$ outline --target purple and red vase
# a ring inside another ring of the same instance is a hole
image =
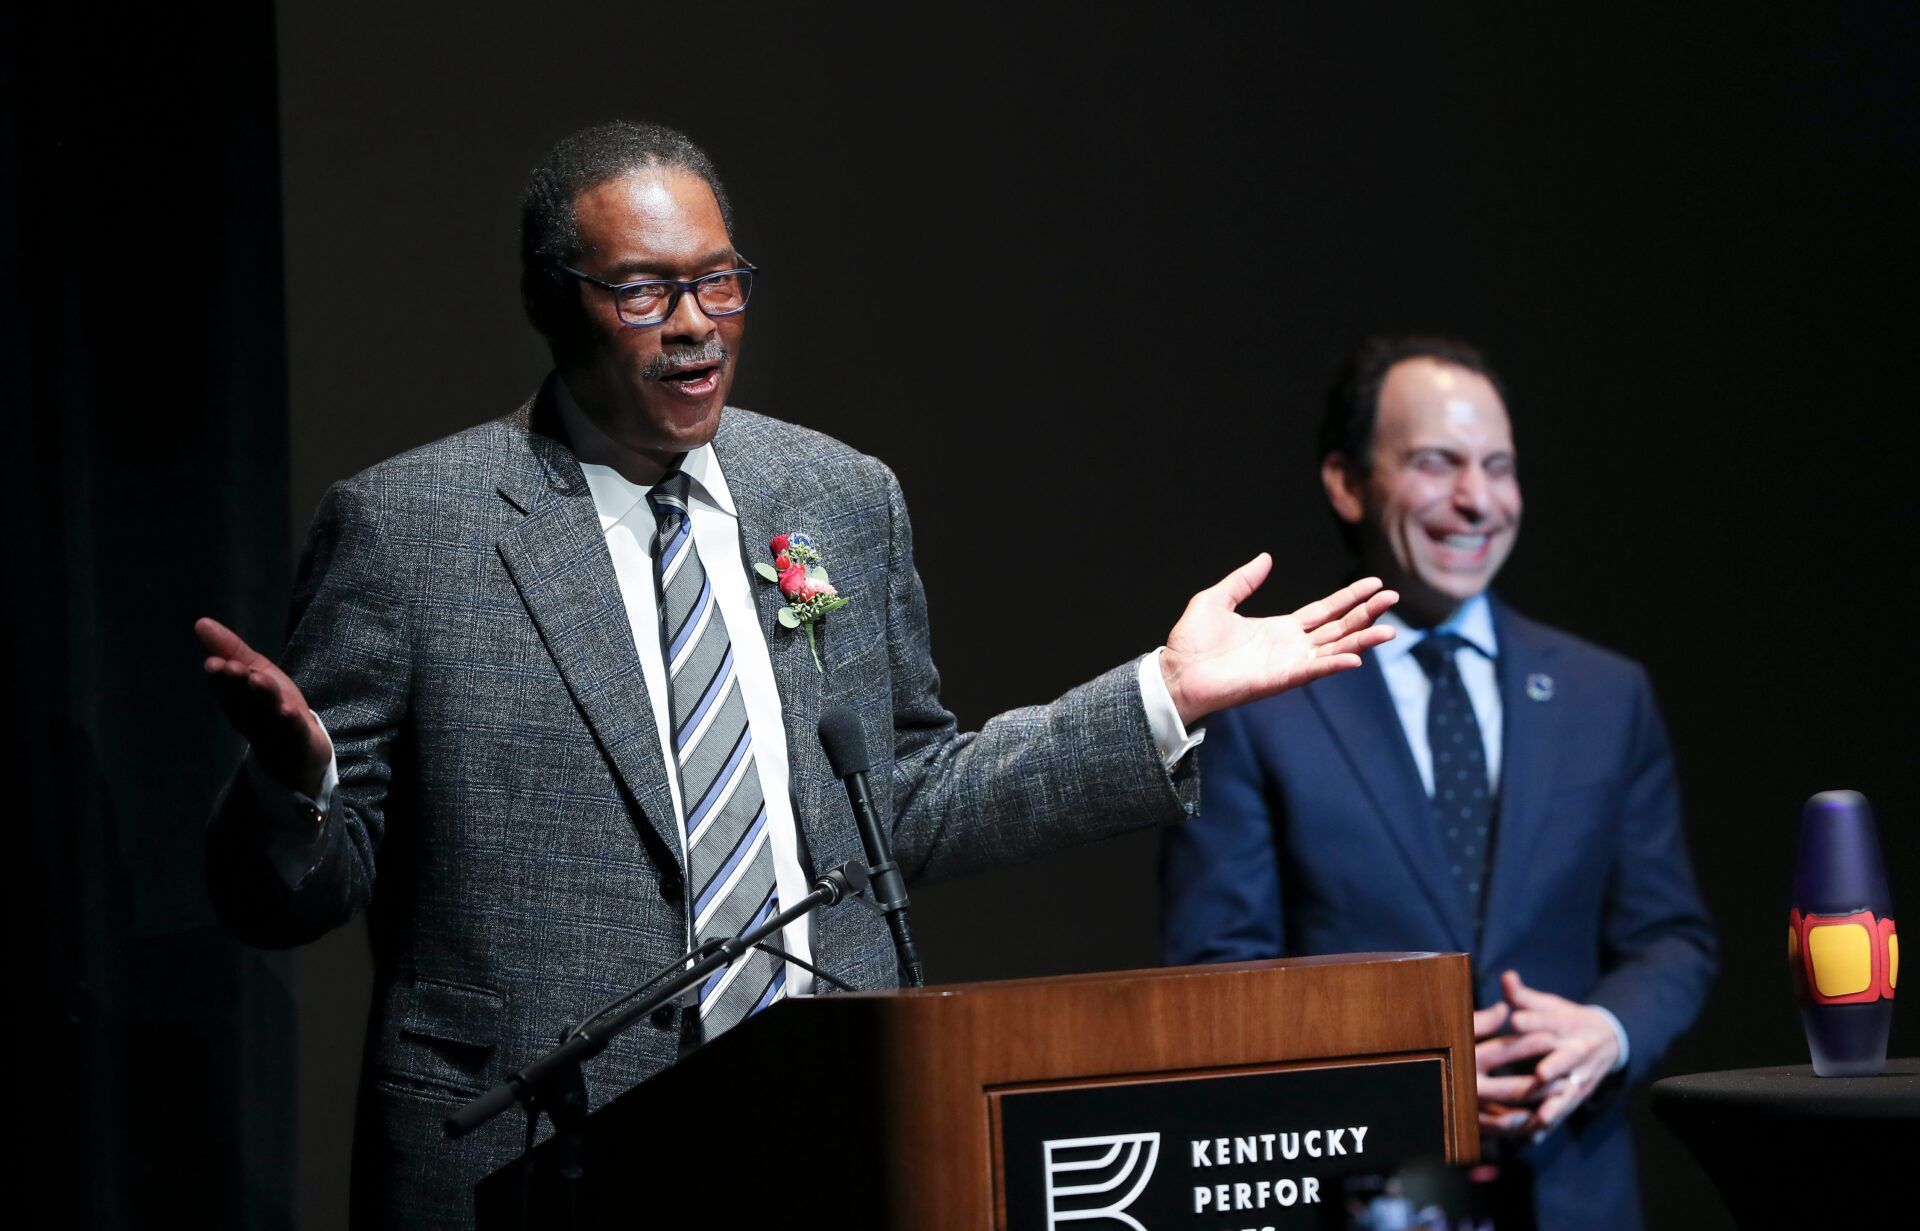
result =
[[[1871,1076],[1884,1070],[1899,966],[1897,927],[1875,825],[1867,799],[1853,791],[1827,791],[1811,797],[1803,812],[1790,906],[1788,953],[1814,1069],[1819,1076]]]

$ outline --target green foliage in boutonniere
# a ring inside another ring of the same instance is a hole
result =
[[[800,532],[778,534],[769,541],[774,557],[772,564],[757,562],[754,569],[764,580],[776,584],[788,603],[776,612],[780,625],[790,629],[804,628],[818,671],[824,672],[814,628],[827,614],[847,604],[848,600],[839,594],[831,583],[821,555],[810,536]]]

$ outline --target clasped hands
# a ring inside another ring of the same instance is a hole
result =
[[[1473,1013],[1480,1125],[1483,1134],[1541,1139],[1590,1096],[1616,1066],[1620,1055],[1618,1038],[1605,1011],[1527,986],[1516,972],[1509,970],[1502,975],[1503,1000]],[[1497,1077],[1494,1070],[1541,1056],[1531,1072]]]

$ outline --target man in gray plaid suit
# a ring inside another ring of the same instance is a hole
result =
[[[517,1153],[520,1127],[507,1116],[456,1142],[440,1126],[453,1108],[544,1052],[561,1031],[698,941],[730,934],[804,894],[813,875],[861,855],[858,832],[814,733],[824,706],[853,706],[874,752],[876,803],[910,879],[944,877],[1183,817],[1197,799],[1192,730],[1209,713],[1358,665],[1394,595],[1367,580],[1287,616],[1252,621],[1233,612],[1271,567],[1264,554],[1192,600],[1164,647],[1041,706],[1009,712],[966,734],[941,704],[903,494],[886,466],[818,433],[727,406],[753,272],[734,247],[727,197],[707,157],[680,134],[650,125],[607,124],[567,137],[532,176],[523,215],[524,292],[531,318],[552,344],[556,373],[515,413],[405,454],[333,486],[317,513],[297,584],[292,638],[278,666],[211,619],[196,625],[214,694],[251,747],[208,829],[209,888],[228,927],[260,946],[303,944],[368,908],[377,974],[355,1148],[356,1225],[467,1225],[475,1181]],[[757,1010],[813,988],[805,968],[756,954],[617,1041],[585,1074],[596,1107]],[[782,947],[858,988],[893,986],[896,961],[886,928],[872,913],[841,910],[787,928]]]

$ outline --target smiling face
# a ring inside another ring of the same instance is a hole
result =
[[[1469,599],[1487,589],[1512,550],[1520,522],[1522,505],[1509,417],[1497,391],[1485,377],[1461,367],[1424,357],[1396,363],[1382,384],[1366,473],[1337,453],[1323,464],[1323,479],[1337,514],[1360,530],[1362,562],[1402,593],[1400,611],[1419,624],[1438,623]]]
[[[608,437],[666,469],[681,455],[713,440],[732,380],[746,321],[744,313],[710,319],[689,293],[681,295],[671,316],[661,324],[636,329],[623,324],[609,290],[577,281],[582,327],[555,353],[560,373],[581,409]],[[593,186],[575,197],[574,212],[582,249],[574,267],[608,284],[666,277],[683,281],[740,266],[713,192],[702,178],[674,168],[655,167]]]

